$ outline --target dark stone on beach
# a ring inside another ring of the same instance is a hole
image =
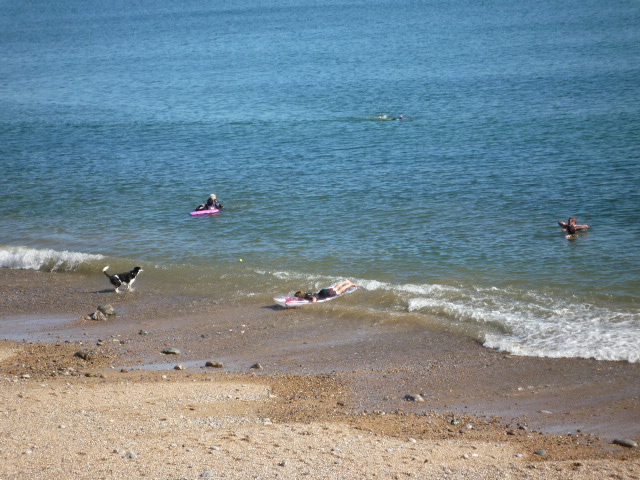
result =
[[[425,401],[423,397],[419,394],[408,394],[403,398],[407,401],[416,402],[423,402]]]
[[[144,330],[139,330],[138,334],[142,336],[144,336],[148,335],[148,332]]]
[[[74,354],[74,356],[75,356],[82,359],[86,361],[90,361],[94,356],[92,352],[84,351],[79,351]]]
[[[215,361],[207,361],[205,365],[206,367],[217,368],[224,368],[224,363],[219,362]]]
[[[533,452],[536,455],[543,456],[547,456],[548,454],[549,453],[545,450],[537,450]]]
[[[163,349],[161,353],[169,355],[177,355],[181,354],[180,350],[176,348],[172,347],[168,347],[168,348]]]
[[[638,443],[633,440],[629,439],[616,439],[611,443],[621,446],[629,448],[638,448]]]
[[[250,368],[252,369],[261,370],[263,367],[258,363],[253,364]]]
[[[96,309],[101,312],[106,316],[115,315],[115,310],[111,304],[105,304],[103,305],[99,305]]]
[[[179,364],[175,366],[174,365],[174,370],[184,370],[184,366],[180,364]]]

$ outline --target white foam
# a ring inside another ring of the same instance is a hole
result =
[[[37,249],[20,246],[0,246],[0,267],[14,269],[25,269],[55,271],[73,271],[80,265],[89,261],[102,259],[103,255],[97,255],[66,251],[60,251],[49,249]]]
[[[279,280],[284,280],[292,282],[295,281],[294,286],[301,285],[306,285],[310,286],[315,285],[315,287],[322,288],[332,284],[343,279],[342,277],[333,277],[303,273],[284,271],[274,271],[269,273]],[[362,281],[350,277],[350,280],[367,289],[375,289],[371,286],[376,284],[378,282],[372,281]],[[258,273],[264,273],[266,272],[255,271]]]
[[[620,311],[604,306],[546,295],[540,292],[527,292],[514,289],[449,287],[441,288],[405,286],[397,290],[411,294],[406,303],[408,311],[430,314],[448,318],[458,323],[475,325],[483,336],[485,346],[519,355],[563,358],[593,358],[599,360],[625,360],[631,362],[640,362],[640,313],[636,311]]]

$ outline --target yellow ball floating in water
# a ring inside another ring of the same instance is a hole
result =
[[[243,262],[243,259],[239,259],[240,262]]]

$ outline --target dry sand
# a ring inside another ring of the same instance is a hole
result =
[[[0,371],[0,479],[195,479],[199,478],[282,479],[444,478],[449,479],[640,479],[640,450],[611,444],[616,437],[640,440],[640,369],[635,363],[514,357],[485,349],[474,342],[443,332],[392,323],[370,324],[364,320],[347,324],[328,309],[321,321],[302,312],[278,310],[267,305],[212,305],[194,298],[169,298],[142,290],[116,296],[95,279],[72,275],[0,269],[0,340]],[[103,303],[111,303],[119,314],[101,322],[80,319]],[[207,360],[223,362],[224,368],[204,367]],[[160,353],[168,347],[179,348],[179,356]],[[405,396],[420,394],[424,401],[408,401]]]

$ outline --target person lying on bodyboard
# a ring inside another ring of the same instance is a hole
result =
[[[316,293],[306,293],[302,291],[298,291],[294,293],[294,297],[306,300],[313,303],[324,299],[335,297],[341,295],[349,289],[353,287],[357,287],[357,285],[347,279],[332,287],[324,288]]]

